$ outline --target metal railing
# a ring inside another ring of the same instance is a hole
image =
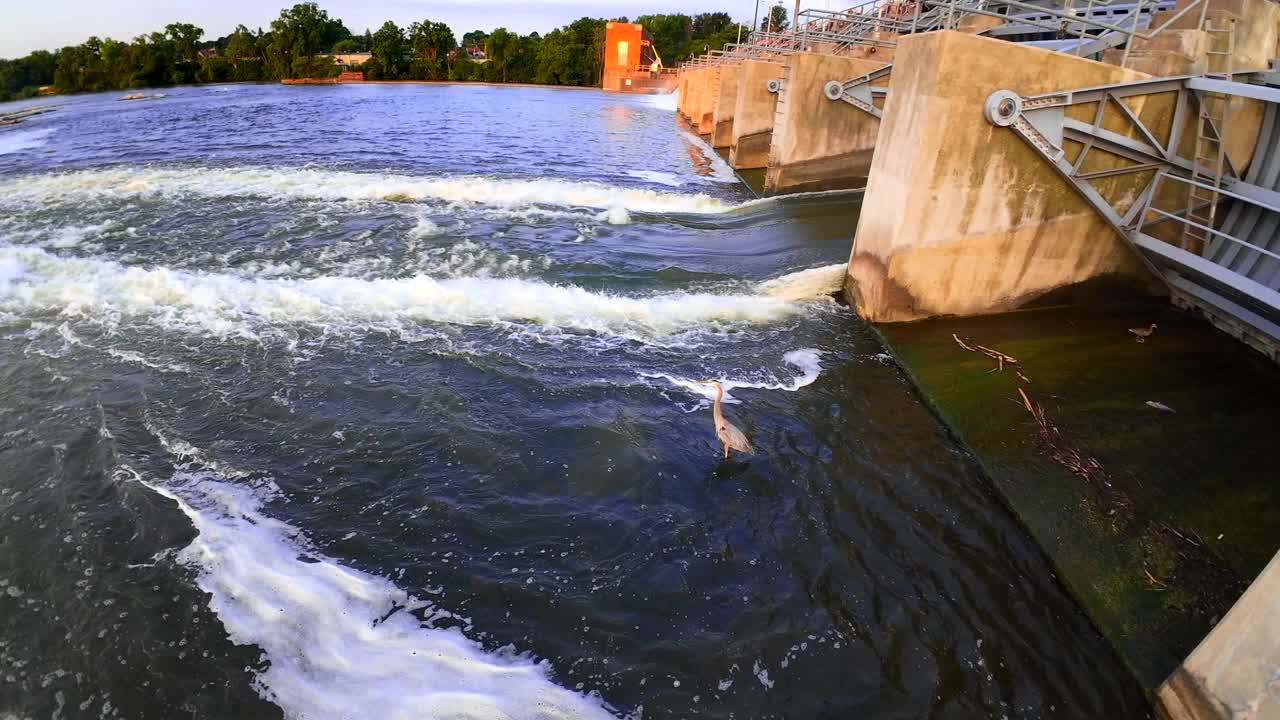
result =
[[[971,17],[989,17],[1001,20],[1003,25],[981,31],[987,35],[1052,34],[1058,37],[1058,50],[1080,55],[1093,55],[1112,47],[1126,47],[1121,65],[1126,66],[1134,40],[1150,40],[1192,11],[1204,12],[1208,0],[1194,0],[1175,11],[1173,0],[938,0],[871,0],[841,12],[812,9],[802,10],[796,17],[793,29],[786,32],[752,31],[745,42],[728,44],[724,48],[687,61],[684,66],[695,67],[755,58],[784,57],[794,52],[818,50],[839,56],[859,47],[894,47],[898,36],[938,30],[955,30]],[[1158,24],[1153,23],[1157,10],[1170,11],[1170,15]],[[1070,36],[1074,43],[1062,43],[1062,36]]]

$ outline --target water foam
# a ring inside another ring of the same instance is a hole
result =
[[[0,297],[7,295],[10,291],[12,285],[26,274],[24,265],[14,258],[0,257]]]
[[[665,185],[671,187],[679,187],[686,184],[686,180],[672,173],[649,170],[627,170],[626,175],[653,183]]]
[[[422,177],[304,168],[282,169],[264,168],[120,167],[92,169],[58,174],[27,175],[0,182],[0,197],[35,203],[122,196],[203,197],[258,197],[323,200],[437,201],[516,209],[544,206],[655,213],[714,214],[731,210],[735,206],[704,194],[675,194],[637,188],[620,188],[597,183],[544,179],[532,180],[483,177]]]
[[[795,301],[828,296],[843,289],[848,264],[839,263],[795,272],[761,283],[758,289],[762,294],[786,300]]]
[[[0,133],[0,155],[16,153],[41,147],[47,144],[49,136],[54,132],[54,128],[40,128],[42,129],[19,130]]]
[[[614,718],[598,698],[575,693],[551,682],[549,667],[509,648],[490,653],[456,628],[437,628],[418,620],[415,611],[428,616],[444,614],[383,578],[350,568],[309,548],[299,529],[263,513],[263,493],[204,474],[180,471],[166,484],[149,482],[128,468],[124,472],[153,491],[174,501],[199,533],[177,556],[179,561],[197,571],[197,585],[211,597],[209,603],[234,643],[260,646],[270,664],[254,680],[259,695],[279,705],[290,718],[420,718],[497,719]]]
[[[697,135],[681,130],[682,135],[692,144],[699,149],[709,163],[711,173],[711,179],[723,183],[735,183],[739,181],[738,176],[730,165],[716,152],[712,146],[704,141]]]
[[[732,394],[732,390],[740,388],[748,388],[794,392],[815,382],[821,374],[821,351],[811,348],[803,348],[785,353],[783,357],[784,363],[801,371],[801,375],[793,377],[788,381],[782,381],[775,378],[769,381],[723,378],[706,378],[719,380],[724,392],[722,402],[732,404],[740,403]],[[715,400],[716,388],[702,383],[707,379],[694,379],[682,378],[666,374],[641,372],[642,377],[653,379],[663,379],[676,386],[683,388],[708,400]]]
[[[639,104],[665,111],[674,112],[678,106],[678,92],[672,92],[670,93],[647,94],[632,96]]]
[[[524,323],[638,339],[667,335],[713,323],[770,323],[800,312],[802,306],[768,296],[678,292],[645,297],[627,297],[527,279],[468,277],[438,279],[423,275],[404,278],[365,279],[335,275],[301,279],[247,277],[155,267],[132,267],[97,258],[63,258],[32,247],[0,247],[0,266],[8,269],[0,310],[50,312],[109,325],[137,317],[170,329],[227,337],[262,338],[258,333],[285,325],[309,325],[333,332],[366,330],[405,334],[427,323],[478,325]]]
[[[433,276],[456,277],[500,277],[525,275],[547,269],[551,266],[551,261],[545,256],[522,257],[516,254],[499,252],[473,240],[468,239],[446,247],[433,247],[421,252],[416,264],[422,273]]]

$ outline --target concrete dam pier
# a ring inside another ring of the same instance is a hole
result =
[[[1280,339],[1280,4],[1271,0],[1159,0],[1081,5],[1063,0],[908,0],[869,2],[843,12],[803,10],[787,32],[762,32],[687,62],[679,70],[678,122],[706,138],[738,170],[764,170],[764,194],[863,188],[844,289],[848,304],[876,327],[939,414],[976,450],[993,482],[1062,572],[1062,579],[1150,693],[1158,714],[1166,718],[1280,718],[1280,558],[1280,494],[1271,465],[1249,461],[1273,453]],[[1234,452],[1170,461],[1136,436],[1173,444],[1184,433],[1190,444],[1221,436]],[[1129,392],[1159,393],[1201,411],[1185,417],[1157,398],[1133,398],[1116,411],[1121,435],[1104,438],[1090,427]],[[999,434],[1030,421],[1033,441],[1012,443]],[[1069,513],[1043,503],[1051,490],[1080,505]],[[984,356],[1001,361],[989,377],[968,377]],[[1126,415],[1145,403],[1168,417]],[[1259,516],[1221,531],[1221,517]],[[1233,468],[1235,481],[1208,483],[1224,467]],[[1101,470],[1118,467],[1132,483]]]

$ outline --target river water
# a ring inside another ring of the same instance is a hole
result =
[[[117,94],[60,99],[61,109],[0,133],[0,718],[600,718],[1123,718],[1146,714],[1143,697],[970,459],[918,399],[873,332],[827,295],[838,286],[860,204],[856,194],[757,201],[709,149],[674,126],[671,100],[537,89],[404,86],[283,87],[253,85],[172,89],[162,98],[120,103]],[[752,439],[758,453],[721,459],[704,379],[725,381],[727,415]]]

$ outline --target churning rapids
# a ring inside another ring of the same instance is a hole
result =
[[[403,86],[279,87],[177,88],[153,103],[117,103],[115,95],[66,98],[61,109],[0,133],[0,718],[100,718],[1118,718],[1142,715],[1145,702],[974,465],[920,402],[873,332],[835,301],[860,203],[857,194],[755,200],[711,150],[676,128],[668,104],[653,99],[537,89]],[[758,454],[721,460],[704,379],[724,380],[730,417],[751,437]]]

